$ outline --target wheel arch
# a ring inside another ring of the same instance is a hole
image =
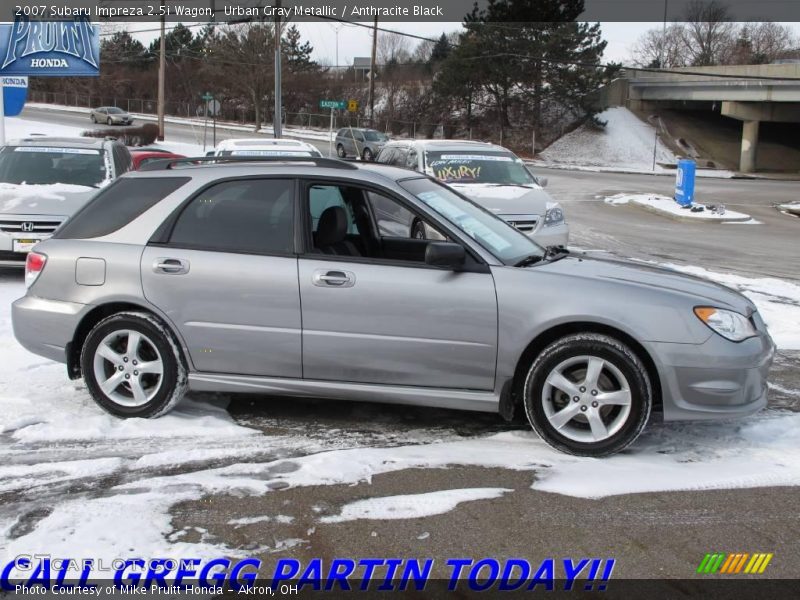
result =
[[[615,338],[629,346],[645,366],[653,391],[653,410],[663,410],[662,386],[658,369],[652,357],[643,345],[628,333],[618,328],[597,322],[585,321],[578,321],[556,325],[538,334],[523,351],[516,365],[513,380],[513,410],[512,415],[502,415],[509,419],[521,404],[523,399],[522,390],[528,370],[535,359],[544,348],[554,341],[565,336],[577,333],[588,333],[605,334]]]
[[[179,350],[183,355],[184,362],[190,365],[188,353],[181,337],[168,320],[148,306],[128,301],[114,301],[98,305],[88,312],[81,320],[76,329],[72,340],[67,344],[66,353],[68,375],[70,379],[77,379],[82,376],[80,362],[81,351],[89,333],[100,321],[114,314],[122,312],[144,312],[158,319],[170,331],[177,341]]]

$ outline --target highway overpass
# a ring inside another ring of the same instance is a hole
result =
[[[597,100],[601,108],[624,106],[636,111],[654,112],[661,108],[677,109],[704,106],[717,110],[723,115],[742,122],[741,149],[738,168],[743,172],[755,172],[759,140],[759,127],[762,122],[800,123],[800,63],[674,68],[668,72],[633,70],[626,70],[623,77],[613,81],[598,92]]]

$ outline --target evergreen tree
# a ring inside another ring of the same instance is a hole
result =
[[[301,42],[301,35],[299,30],[296,25],[291,25],[286,31],[283,41],[282,49],[286,62],[286,66],[290,73],[303,73],[317,70],[318,66],[316,62],[311,59],[313,48],[309,42]]]
[[[143,68],[148,62],[147,51],[142,43],[135,39],[126,31],[118,31],[111,36],[102,40],[100,46],[101,60],[110,63],[114,63],[137,68]]]
[[[477,6],[465,17],[464,26],[466,31],[461,37],[462,52],[451,52],[443,64],[444,79],[458,81],[457,72],[468,72],[470,80],[477,82],[490,111],[495,114],[501,130],[511,125],[511,112],[514,107],[538,133],[545,122],[555,114],[572,113],[576,116],[590,116],[594,113],[585,100],[587,94],[597,88],[608,74],[598,66],[606,43],[602,40],[599,24],[575,22],[584,10],[584,0],[489,0],[484,10]]]
[[[437,63],[447,58],[451,51],[451,47],[446,35],[442,33],[439,39],[435,43],[432,48],[429,60],[429,64]]]

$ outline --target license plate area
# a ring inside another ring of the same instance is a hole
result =
[[[22,238],[18,239],[12,239],[12,248],[13,252],[20,253],[27,253],[31,251],[34,245],[41,241],[40,239],[28,238]]]

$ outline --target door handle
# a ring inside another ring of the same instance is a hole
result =
[[[312,282],[315,286],[326,287],[334,287],[345,288],[352,287],[355,283],[355,276],[352,272],[335,270],[318,270],[313,273]]]
[[[188,260],[164,257],[160,257],[155,259],[153,266],[153,271],[157,273],[170,274],[184,274],[188,273],[190,264]]]

